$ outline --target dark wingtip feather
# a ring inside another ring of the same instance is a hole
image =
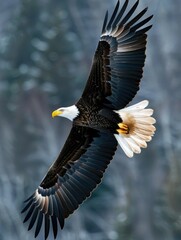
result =
[[[64,219],[59,217],[58,219],[59,223],[59,224],[62,230],[64,227]]]
[[[61,200],[60,199],[58,194],[56,193],[55,197],[57,202],[57,205],[59,213],[59,217],[58,218],[61,229],[63,229],[64,225],[64,214],[63,213],[64,211]]]
[[[105,16],[102,29],[102,34],[106,31],[106,27],[108,19],[108,11],[107,9]]]
[[[27,202],[34,197],[35,193],[33,193],[30,197],[25,200],[24,201],[25,204]]]
[[[136,1],[136,2],[129,11],[123,19],[120,24],[120,25],[124,25],[129,19],[135,11],[139,3],[139,0]]]
[[[133,25],[140,19],[141,19],[143,15],[147,12],[148,8],[143,9],[138,15],[137,15],[131,20],[126,24],[127,29],[128,28]]]
[[[35,236],[34,234],[35,238],[38,236],[38,235],[41,229],[42,225],[43,217],[43,213],[41,212],[39,212],[39,214],[36,227],[35,232]]]
[[[125,1],[118,15],[114,21],[112,27],[115,28],[118,23],[123,15],[124,14],[129,2],[129,0],[125,0]]]
[[[150,25],[146,27],[141,29],[135,33],[138,35],[139,33],[139,35],[142,34],[143,34],[149,31],[152,27],[152,25]]]
[[[52,224],[53,229],[54,239],[56,239],[58,231],[57,224],[57,218],[55,216],[51,216]]]
[[[33,199],[30,199],[28,203],[26,205],[22,210],[21,213],[24,213],[31,205],[33,201]]]
[[[133,32],[134,32],[141,27],[150,21],[153,17],[153,15],[150,16],[138,23],[132,26],[130,30]],[[148,28],[147,32],[149,30]]]
[[[108,30],[111,28],[112,24],[112,23],[114,20],[117,14],[119,8],[120,2],[119,0],[118,0],[112,15],[108,24],[106,28]]]
[[[25,223],[27,220],[28,222],[28,220],[31,216],[34,210],[35,206],[36,205],[32,204],[25,218],[24,219],[23,223]]]
[[[60,215],[58,207],[57,202],[55,195],[52,195],[53,211],[53,212],[58,219]]]
[[[31,229],[33,226],[37,218],[37,217],[39,210],[40,209],[36,208],[33,213],[30,223],[28,229],[28,231],[31,230]]]
[[[44,232],[45,230],[45,240],[48,238],[50,227],[50,220],[49,215],[46,214],[44,218],[45,227]]]

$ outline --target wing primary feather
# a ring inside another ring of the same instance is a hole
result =
[[[79,204],[81,204],[86,198],[86,197],[90,196],[90,191],[87,191],[87,187],[86,189],[85,186],[80,183],[80,179],[76,179],[78,178],[74,176],[73,178],[71,175],[71,177],[67,183],[71,188],[72,189],[78,193],[79,193],[76,198]]]
[[[59,210],[59,218],[58,218],[61,229],[63,229],[64,225],[64,212],[63,207],[61,201],[57,192],[56,191],[55,196],[57,201],[57,205]]]
[[[59,189],[59,190],[61,194],[61,199],[64,206],[66,206],[67,212],[68,215],[67,216],[65,215],[66,218],[71,212],[72,213],[74,209],[74,205],[73,204],[69,198],[64,190],[63,185],[61,189]]]
[[[67,197],[70,201],[75,211],[76,208],[77,210],[78,204],[73,195],[70,193],[65,185],[65,183],[62,187],[64,192],[65,193]]]
[[[86,185],[87,185],[87,190],[88,188],[90,192],[91,189],[94,189],[96,185],[96,181],[92,180],[89,176],[85,175],[85,171],[81,170],[80,169],[77,173],[77,175],[81,180],[82,178],[82,182],[83,180]]]
[[[118,15],[112,25],[113,30],[114,29],[122,17],[127,7],[129,0],[125,0],[125,2],[120,11]]]
[[[113,22],[117,14],[119,7],[120,1],[118,0],[115,8],[113,13],[107,26],[106,29],[108,32],[111,28],[112,22]]]
[[[44,205],[42,211],[46,214],[47,214],[49,206],[49,198],[47,195],[45,198]]]
[[[131,27],[130,31],[134,32],[138,29],[144,25],[152,19],[153,15],[150,16],[138,23],[132,27]],[[149,30],[148,28],[147,32]]]
[[[48,214],[45,214],[44,219],[45,226],[43,227],[45,227],[44,232],[45,230],[45,239],[47,239],[49,234],[50,224],[50,219]]]
[[[71,177],[70,181],[73,186],[74,184],[75,189],[76,188],[80,191],[86,196],[87,196],[88,192],[86,187],[85,189],[85,187],[82,183],[81,185],[79,178],[77,181],[76,175],[75,177],[75,173],[74,176]]]
[[[32,216],[28,229],[28,231],[32,228],[36,220],[37,216],[39,212],[39,210],[40,209],[36,208],[35,209]]]
[[[74,175],[74,180],[78,182],[75,184],[80,184],[78,185],[82,186],[83,189],[85,194],[87,195],[85,196],[89,196],[90,195],[91,187],[90,183],[87,178],[84,177],[80,172],[76,172]]]
[[[25,200],[24,203],[26,203],[27,202],[35,196],[35,193],[33,193],[30,197]]]
[[[73,177],[71,180],[70,178],[68,182],[67,180],[67,185],[68,183],[72,190],[73,189],[75,192],[76,190],[76,195],[75,195],[77,198],[79,203],[83,201],[86,197],[85,198],[85,193],[78,187],[74,181]]]
[[[66,216],[69,216],[67,215],[69,211],[69,207],[67,201],[66,202],[65,197],[62,193],[62,188],[61,188],[57,190],[57,194],[62,205],[63,209],[63,217],[66,218]]]
[[[135,11],[139,3],[139,0],[136,1],[136,2],[130,10],[123,19],[120,24],[120,25],[124,25],[129,19]]]
[[[140,35],[145,33],[150,30],[148,29],[151,29],[152,25],[150,25],[146,27],[141,29],[142,30],[137,31],[136,34],[136,35]]]
[[[147,6],[144,10],[143,10],[131,20],[126,24],[126,28],[130,28],[130,26],[131,26],[135,23],[147,12],[148,8]]]
[[[103,171],[101,172],[105,171],[105,169],[107,165],[107,163],[103,161],[97,161],[96,159],[90,162],[88,162],[85,164],[93,169],[94,168],[95,168],[99,167],[100,171]]]
[[[58,230],[57,227],[57,219],[54,215],[52,216],[51,217],[52,225],[53,229],[54,239],[56,239]]]
[[[70,181],[68,181],[64,184],[67,190],[73,199],[74,199],[75,203],[79,204],[80,203],[77,199],[81,198],[80,197],[80,192],[78,192],[73,188],[69,182]],[[82,197],[81,199],[83,199]]]
[[[32,204],[23,222],[24,223],[30,218],[34,210],[35,206],[36,205]]]
[[[37,237],[40,231],[42,224],[43,218],[43,214],[40,210],[39,214],[36,227],[35,232],[35,239]]]
[[[42,197],[41,203],[40,203],[39,207],[40,211],[43,211],[45,203],[45,197]]]
[[[31,199],[30,199],[28,203],[26,205],[21,212],[22,213],[23,213],[30,207],[34,200],[33,198]]]
[[[64,226],[64,220],[63,218],[63,222],[61,218],[58,218],[59,224],[62,230]]]
[[[96,177],[99,176],[97,177],[102,178],[102,171],[101,173],[100,169],[97,169],[95,168],[99,166],[97,164],[96,167],[94,167],[91,165],[91,161],[89,165],[89,162],[85,162],[87,163],[82,163],[82,165],[83,169],[87,170],[95,175],[96,173]]]
[[[88,170],[84,167],[81,168],[79,168],[78,171],[79,172],[84,176],[85,176],[85,178],[89,181],[90,185],[91,183],[94,184],[98,182],[100,182],[100,177],[101,179],[102,178],[102,174],[101,173],[101,177],[99,176],[96,175],[98,174],[94,174],[96,173]]]
[[[105,16],[102,29],[102,34],[106,32],[106,27],[108,19],[108,11],[107,9]]]
[[[53,211],[53,214],[57,217],[59,217],[59,211],[56,198],[55,195],[52,195]]]
[[[48,205],[48,213],[51,217],[53,214],[53,206],[52,195],[51,195],[47,198],[49,198]]]

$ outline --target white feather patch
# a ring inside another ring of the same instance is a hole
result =
[[[147,142],[151,141],[152,137],[153,136],[156,129],[153,125],[157,121],[152,117],[151,117],[153,113],[153,109],[145,109],[148,105],[149,101],[148,103],[147,99],[136,104],[120,110],[114,112],[118,113],[123,121],[122,123],[126,124],[128,126],[129,130],[129,134],[115,134],[115,137],[123,150],[128,157],[133,157],[134,152],[135,153],[139,153],[141,152],[141,148],[146,148],[147,146]]]
[[[133,151],[132,150],[127,143],[124,138],[124,137],[119,134],[118,136],[118,134],[114,134],[114,135],[118,142],[121,147],[127,156],[131,158],[132,156],[133,158]]]

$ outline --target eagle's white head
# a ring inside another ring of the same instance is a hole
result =
[[[57,116],[63,117],[67,118],[72,121],[79,115],[79,111],[77,107],[74,105],[73,105],[69,107],[62,107],[52,112],[52,116],[53,118]]]

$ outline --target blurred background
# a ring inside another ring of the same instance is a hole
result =
[[[22,217],[20,213],[22,203],[37,187],[51,164],[57,156],[70,130],[71,123],[66,120],[59,118],[52,120],[51,112],[61,106],[67,106],[73,104],[80,96],[86,82],[89,72],[93,55],[96,48],[100,33],[104,16],[107,9],[111,12],[117,0],[41,0],[37,1],[27,0],[0,0],[0,146],[0,240],[27,240],[34,239],[33,231],[27,232],[26,226],[22,224]],[[60,240],[181,240],[181,144],[181,45],[181,0],[140,0],[138,11],[149,5],[149,14],[154,14],[153,27],[149,32],[146,64],[141,89],[135,98],[134,103],[144,99],[150,99],[150,107],[155,108],[156,125],[157,131],[155,136],[147,149],[132,159],[128,159],[119,148],[105,175],[103,182],[86,202],[67,220],[63,231],[59,231]],[[43,232],[38,239],[43,239]]]

